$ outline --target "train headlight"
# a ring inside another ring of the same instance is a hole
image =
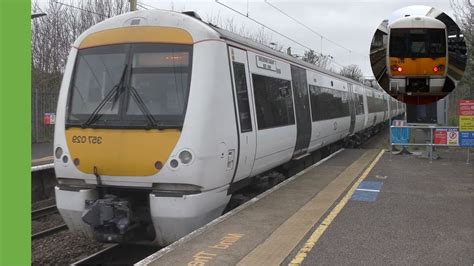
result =
[[[191,153],[192,152],[190,152],[186,150],[179,152],[179,156],[178,156],[181,162],[181,163],[186,164],[190,163],[191,162],[193,157]]]
[[[402,72],[403,70],[404,69],[400,66],[396,65],[392,65],[391,68],[394,72],[395,71]]]
[[[445,70],[444,69],[444,65],[440,64],[440,65],[433,67],[433,71],[436,72]]]
[[[177,160],[176,159],[172,159],[170,162],[170,166],[173,168],[176,168],[178,165],[179,164]]]
[[[61,147],[57,147],[55,151],[55,157],[58,159],[60,159],[63,153],[63,151]]]

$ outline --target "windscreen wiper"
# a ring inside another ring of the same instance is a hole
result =
[[[84,128],[89,126],[98,120],[101,116],[99,113],[100,111],[112,97],[116,97],[113,100],[112,105],[112,109],[118,100],[120,95],[120,90],[123,86],[123,85],[125,78],[125,74],[129,64],[125,64],[119,83],[114,86],[107,94],[104,98],[99,104],[93,111],[87,120],[80,127]]]
[[[146,117],[148,121],[148,124],[150,128],[155,128],[157,127],[157,123],[153,116],[142,99],[139,95],[137,91],[133,86],[129,86],[128,89],[131,95],[132,96],[133,96],[138,106],[141,111]]]

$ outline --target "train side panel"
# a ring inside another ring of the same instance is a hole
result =
[[[287,116],[293,116],[293,123],[288,125],[262,128],[262,121],[259,121],[258,115],[254,114],[257,129],[257,141],[255,159],[253,168],[251,174],[253,176],[268,170],[289,161],[292,157],[296,141],[296,121],[293,107],[293,112]],[[251,74],[251,81],[254,98],[256,113],[260,110],[265,110],[263,106],[258,104],[259,100],[255,98],[261,88],[257,86],[262,83],[255,84],[257,74],[260,78],[268,77],[290,82],[289,88],[281,88],[275,87],[274,90],[281,90],[281,93],[290,93],[292,99],[291,104],[294,106],[293,90],[291,85],[291,73],[290,64],[264,54],[248,51],[247,56],[248,56],[249,70]],[[274,68],[268,69],[263,68],[263,62],[265,58],[275,60]]]

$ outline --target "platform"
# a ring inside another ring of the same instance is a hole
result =
[[[456,150],[440,151],[441,159],[429,164],[429,160],[410,156],[395,156],[379,150],[354,150],[342,151],[330,158],[286,181],[278,186],[145,259],[137,265],[278,265],[282,264],[307,265],[323,264],[327,265],[370,264],[471,264],[474,260],[474,221],[473,211],[474,187],[473,164],[466,164],[465,152]]]

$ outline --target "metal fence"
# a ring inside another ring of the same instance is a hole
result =
[[[58,92],[44,92],[43,90],[39,89],[32,88],[31,109],[32,115],[31,113],[32,143],[37,143],[52,142],[54,134],[54,125],[50,124],[46,126],[44,122],[44,117],[45,113],[55,113],[57,104],[58,96]]]
[[[391,125],[390,128],[390,159],[393,152],[393,146],[400,146],[404,149],[409,146],[423,146],[427,147],[428,151],[428,157],[431,163],[433,159],[434,147],[461,147],[459,143],[459,136],[460,132],[458,127],[437,126],[433,125],[399,125],[395,126]],[[445,130],[445,128],[448,132],[452,128],[458,135],[458,140],[451,144],[447,141],[446,143],[437,143],[435,140],[435,134],[434,136],[436,130]],[[412,135],[411,130],[420,130],[425,132],[427,136],[426,138],[419,138],[418,141],[410,135]],[[467,152],[467,156],[466,163],[469,164],[470,162],[470,150],[469,146],[466,146]],[[400,129],[404,129],[403,131]]]

